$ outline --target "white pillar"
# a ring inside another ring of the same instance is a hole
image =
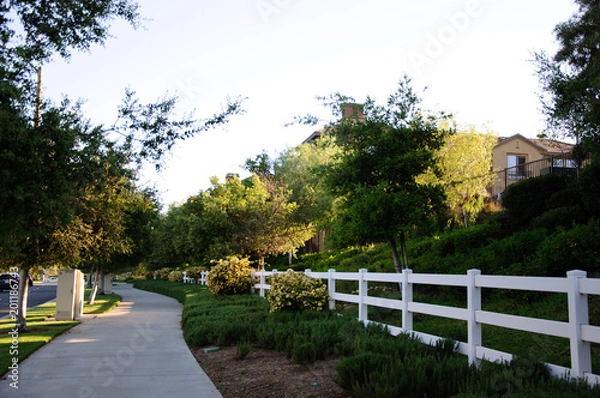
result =
[[[406,332],[413,332],[413,317],[412,312],[409,311],[408,307],[409,303],[413,301],[413,286],[408,280],[413,271],[410,269],[403,269],[402,274],[402,329]]]
[[[480,275],[481,271],[477,269],[472,269],[467,271],[468,279],[467,289],[468,325],[468,355],[469,363],[479,365],[480,361],[477,357],[476,353],[477,347],[482,346],[482,331],[481,324],[476,321],[476,312],[481,310],[481,288],[476,286],[476,277]]]
[[[579,270],[575,270],[567,272],[567,277],[569,281],[568,299],[569,315],[570,341],[571,362],[572,376],[578,378],[584,377],[584,373],[591,373],[592,369],[591,360],[591,344],[582,340],[581,331],[581,325],[589,325],[588,300],[588,294],[580,294],[579,285],[579,279],[587,277],[587,272]]]
[[[365,278],[365,274],[367,273],[367,269],[360,269],[359,272],[359,314],[359,321],[364,322],[368,321],[368,306],[364,302],[364,298],[368,296],[368,284]]]
[[[264,297],[265,295],[265,286],[264,288],[265,282],[265,272],[264,268],[260,270],[260,297]]]
[[[335,274],[336,270],[334,269],[329,269],[328,272],[329,276],[328,277],[328,283],[329,305],[329,309],[332,310],[335,308],[335,299],[333,299],[333,297],[335,293]]]

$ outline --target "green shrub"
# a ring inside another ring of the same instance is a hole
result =
[[[581,195],[584,206],[589,215],[600,219],[600,162],[593,162],[586,166],[580,173],[578,182]]]
[[[532,220],[530,224],[531,228],[544,228],[550,231],[553,231],[560,227],[569,228],[573,226],[573,224],[581,224],[587,222],[587,217],[581,206],[577,205],[569,206],[559,207],[548,210]]]
[[[168,279],[171,282],[182,282],[183,280],[183,273],[180,271],[173,271],[169,274]]]
[[[533,230],[517,232],[503,239],[494,241],[487,246],[482,248],[473,254],[475,263],[471,263],[471,268],[478,268],[485,274],[505,274],[508,268],[514,269],[517,265],[527,268],[531,260],[535,255],[537,249],[548,236],[546,230],[542,229]]]
[[[154,272],[150,271],[146,271],[144,275],[144,279],[149,280],[155,279],[154,278]]]
[[[250,293],[252,285],[252,281],[251,274],[252,270],[251,263],[248,258],[240,258],[231,256],[226,259],[218,260],[211,269],[207,277],[207,285],[210,291],[215,295],[222,295],[243,294]]]
[[[462,228],[445,234],[434,240],[431,246],[431,250],[435,251],[441,258],[455,253],[468,253],[470,250],[488,245],[490,242],[499,237],[500,231],[499,224],[482,224],[466,228]]]
[[[502,202],[507,216],[511,225],[517,228],[525,226],[534,218],[540,215],[547,210],[547,202],[549,197],[566,188],[565,178],[552,174],[538,177],[526,179],[512,184],[507,187],[502,194]]]
[[[548,276],[555,276],[564,277],[566,272],[570,270],[578,269],[586,271],[592,276],[596,274],[600,271],[600,224],[596,221],[592,220],[586,224],[578,226],[569,230],[561,229],[541,243],[535,257],[532,262],[534,266],[545,269]]]
[[[275,275],[271,279],[271,288],[268,297],[271,312],[308,310],[321,311],[326,307],[329,299],[327,287],[320,279],[311,278],[303,273],[296,273],[291,270],[289,270],[284,273]]]
[[[155,275],[156,279],[164,280],[166,281],[169,279],[170,269],[171,268],[165,267],[156,271],[154,275]]]
[[[466,358],[455,355],[437,358],[433,352],[423,355],[412,355],[401,359],[390,354],[372,353],[365,352],[355,356],[343,358],[337,366],[339,384],[343,387],[352,390],[353,396],[358,398],[385,397],[434,397],[445,398],[459,393],[471,376],[476,372],[474,368],[469,366]]]
[[[546,204],[546,208],[549,209],[576,206],[581,206],[581,198],[579,190],[575,187],[567,187],[567,188],[554,193],[547,199]]]
[[[243,342],[241,341],[237,343],[236,352],[236,358],[240,360],[241,360],[245,359],[252,349],[252,345],[248,342]]]

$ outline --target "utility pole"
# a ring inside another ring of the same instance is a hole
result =
[[[41,118],[42,96],[42,67],[40,66],[37,71],[37,92],[36,101],[35,122],[35,126],[36,128],[40,127],[41,123]]]

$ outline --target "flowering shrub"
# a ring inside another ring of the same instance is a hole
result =
[[[321,280],[309,277],[302,273],[296,273],[292,270],[288,270],[287,272],[276,275],[271,279],[271,289],[268,296],[271,312],[276,312],[286,310],[290,311],[309,310],[320,311],[324,309],[329,299],[327,287]]]
[[[207,277],[207,285],[210,291],[215,295],[227,295],[249,293],[252,286],[251,272],[252,270],[251,263],[248,258],[240,258],[231,256],[226,259],[218,260],[211,269]]]
[[[170,269],[166,267],[156,271],[154,275],[155,275],[156,279],[167,280],[168,280],[170,272]]]
[[[180,271],[174,271],[170,273],[168,277],[168,280],[172,282],[182,282],[183,280],[183,273]]]

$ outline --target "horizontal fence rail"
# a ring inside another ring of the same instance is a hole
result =
[[[511,361],[512,354],[484,347],[482,343],[482,325],[489,325],[569,339],[570,343],[571,367],[567,368],[547,363],[552,375],[559,377],[570,377],[586,379],[591,385],[600,384],[600,375],[592,374],[591,343],[600,344],[600,327],[589,324],[588,295],[600,295],[600,279],[588,278],[585,271],[568,271],[566,278],[481,275],[480,270],[470,270],[464,275],[417,274],[406,268],[402,273],[370,273],[364,268],[357,272],[337,272],[333,269],[326,272],[314,272],[306,269],[305,274],[311,277],[326,280],[330,299],[329,308],[333,309],[336,301],[358,304],[358,319],[366,324],[371,323],[368,318],[368,306],[402,311],[402,327],[386,325],[391,334],[412,333],[419,337],[422,342],[433,345],[444,338],[413,330],[413,314],[422,314],[466,321],[468,332],[468,342],[458,342],[457,352],[468,356],[470,363],[477,364],[482,360],[497,361]],[[568,304],[568,321],[564,322],[483,311],[481,291],[485,289],[504,289],[567,294]],[[467,295],[466,308],[458,308],[413,301],[413,289],[415,285],[453,286],[465,288]],[[368,296],[368,282],[398,283],[401,289],[402,300]],[[266,280],[282,272],[261,270],[252,274],[257,283],[253,285],[263,298],[270,287]],[[336,280],[358,282],[358,294],[341,293],[336,291]]]

